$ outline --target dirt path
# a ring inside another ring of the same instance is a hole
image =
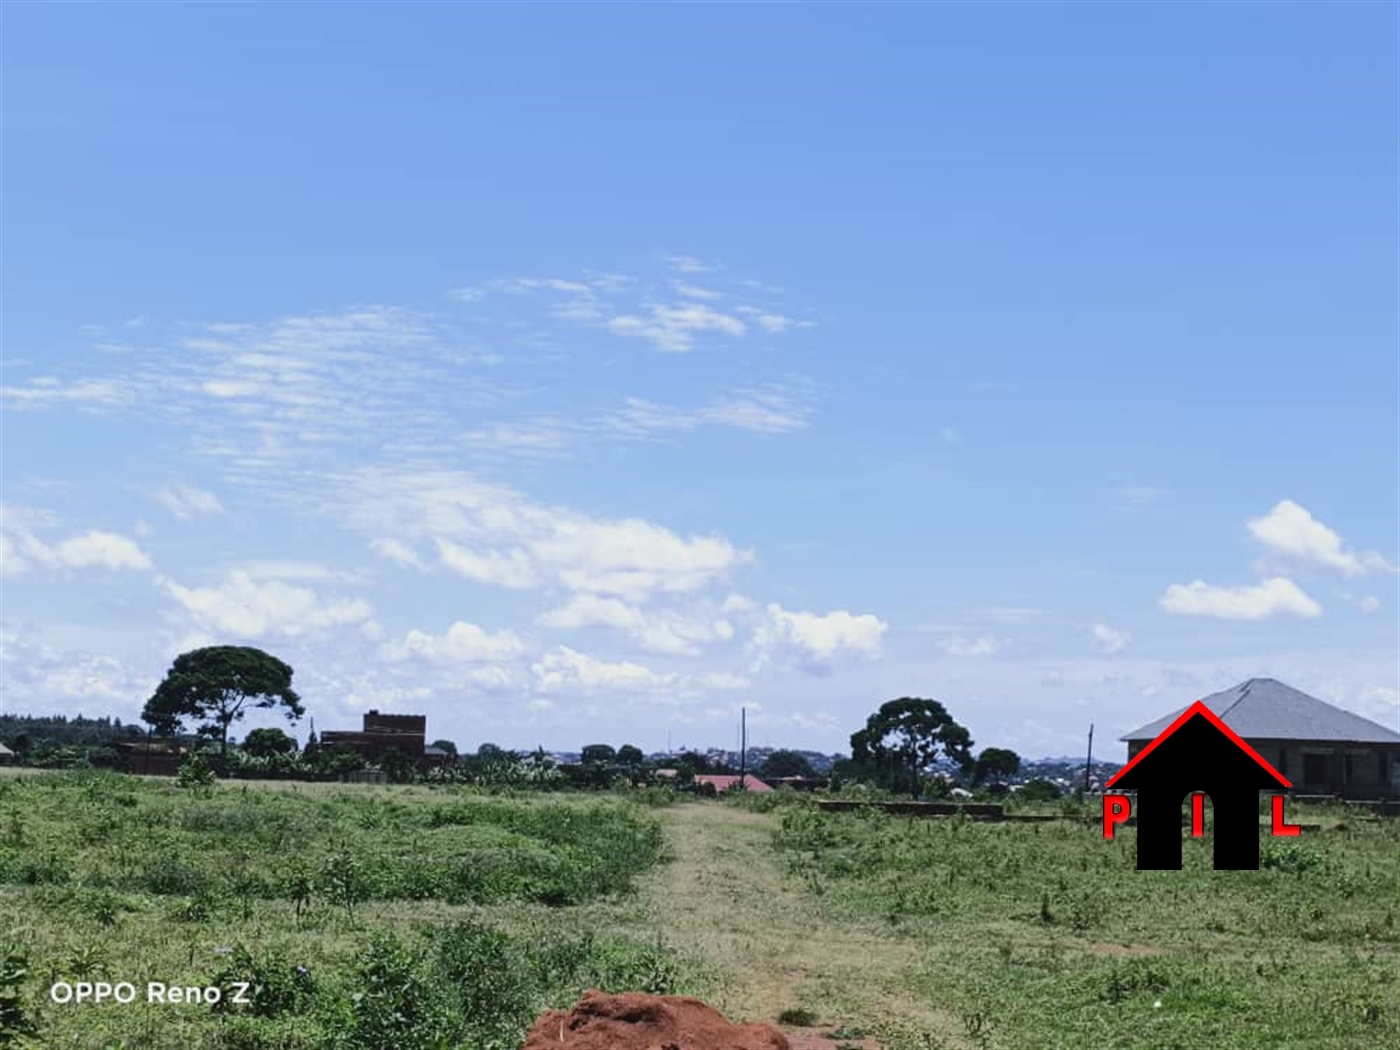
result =
[[[675,859],[648,877],[641,886],[641,918],[669,943],[694,954],[723,975],[722,987],[712,1003],[733,1019],[774,1022],[783,1010],[805,1008],[825,1024],[867,1030],[891,1020],[938,1034],[954,1046],[953,1019],[908,994],[902,976],[917,965],[917,945],[873,924],[834,922],[802,882],[783,870],[770,842],[778,819],[722,805],[697,803],[677,805],[661,811]],[[842,1039],[843,1044],[860,1045],[860,1039]]]

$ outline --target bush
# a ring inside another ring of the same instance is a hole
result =
[[[454,1027],[446,1004],[436,982],[414,953],[391,934],[382,934],[374,939],[357,974],[359,989],[351,995],[352,1008],[346,1042],[357,1050],[437,1050],[440,1046],[454,1045]]]
[[[216,776],[201,752],[195,751],[188,756],[179,767],[178,784],[181,788],[203,790],[213,787],[217,782]]]

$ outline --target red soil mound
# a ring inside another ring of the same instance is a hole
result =
[[[693,998],[637,994],[609,995],[592,990],[570,1011],[550,1011],[538,1018],[521,1050],[792,1050],[789,1041],[780,1031],[768,1025],[738,1025],[730,1023],[718,1011]]]

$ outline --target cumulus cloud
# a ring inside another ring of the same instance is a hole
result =
[[[378,533],[433,540],[443,565],[471,581],[514,589],[560,586],[571,591],[643,601],[658,593],[681,594],[697,592],[754,560],[752,553],[738,549],[718,535],[680,535],[662,526],[639,518],[598,518],[569,509],[536,504],[506,486],[488,484],[458,473],[372,472],[363,474],[350,496],[356,521]]]
[[[154,567],[152,561],[134,540],[118,534],[96,530],[73,536],[54,544],[45,543],[25,528],[11,526],[7,520],[0,528],[0,576],[16,576],[35,569],[70,570],[97,568],[111,570],[148,570]]]
[[[1233,620],[1256,621],[1283,615],[1311,618],[1321,615],[1322,607],[1291,580],[1284,577],[1272,577],[1257,584],[1234,587],[1214,586],[1198,579],[1186,585],[1176,584],[1169,586],[1160,600],[1161,607],[1170,614],[1202,616]]]
[[[651,692],[674,684],[674,676],[661,675],[640,664],[625,661],[609,662],[596,659],[569,647],[560,646],[542,656],[531,668],[537,690],[541,692],[571,691],[585,693],[609,692],[634,693]]]
[[[1265,549],[1268,560],[1305,566],[1329,568],[1349,577],[1360,576],[1372,571],[1395,572],[1395,566],[1377,552],[1359,552],[1348,549],[1338,534],[1313,516],[1307,509],[1291,500],[1284,499],[1265,515],[1247,522],[1250,533]]]
[[[473,550],[444,539],[438,539],[437,544],[440,560],[448,568],[471,581],[513,589],[530,589],[539,585],[530,556],[525,550],[519,548],[507,551],[489,550],[484,552]]]
[[[940,640],[940,646],[947,655],[958,657],[980,657],[993,655],[1002,649],[1003,643],[994,636],[986,635],[975,637],[954,636]]]
[[[184,484],[176,484],[154,493],[154,499],[177,519],[184,520],[223,513],[224,509],[216,495],[193,486]]]
[[[541,625],[563,629],[602,627],[621,632],[641,648],[649,652],[671,655],[698,655],[705,644],[731,638],[734,628],[727,620],[703,615],[687,616],[675,611],[643,610],[618,599],[580,593],[564,605],[543,614],[538,620]]]
[[[1093,625],[1091,631],[1094,644],[1100,651],[1111,654],[1119,653],[1127,649],[1131,643],[1131,634],[1125,630],[1116,629],[1104,623],[1100,622]]]
[[[372,607],[363,599],[324,599],[313,590],[279,580],[258,580],[245,571],[232,571],[218,586],[202,588],[183,586],[170,579],[161,579],[161,584],[182,610],[198,627],[219,634],[251,639],[279,636],[294,637],[334,627],[364,624],[372,619]]]
[[[829,674],[842,659],[869,659],[878,656],[882,649],[882,638],[889,626],[873,614],[853,614],[844,610],[836,610],[823,615],[804,611],[790,611],[770,602],[755,630],[753,642],[762,664],[771,661],[791,664],[813,674]]]
[[[474,624],[455,620],[442,635],[436,635],[416,629],[410,630],[401,642],[388,647],[386,655],[391,659],[417,658],[454,663],[492,663],[512,660],[525,653],[525,644],[514,631],[504,630],[492,633]]]

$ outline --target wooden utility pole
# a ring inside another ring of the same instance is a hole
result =
[[[740,754],[740,764],[741,768],[739,786],[741,790],[746,790],[746,708],[741,707],[741,731]]]
[[[1084,791],[1087,795],[1090,790],[1090,778],[1092,763],[1093,723],[1089,729],[1088,746],[1088,754],[1086,760],[1086,764],[1084,784]]]

